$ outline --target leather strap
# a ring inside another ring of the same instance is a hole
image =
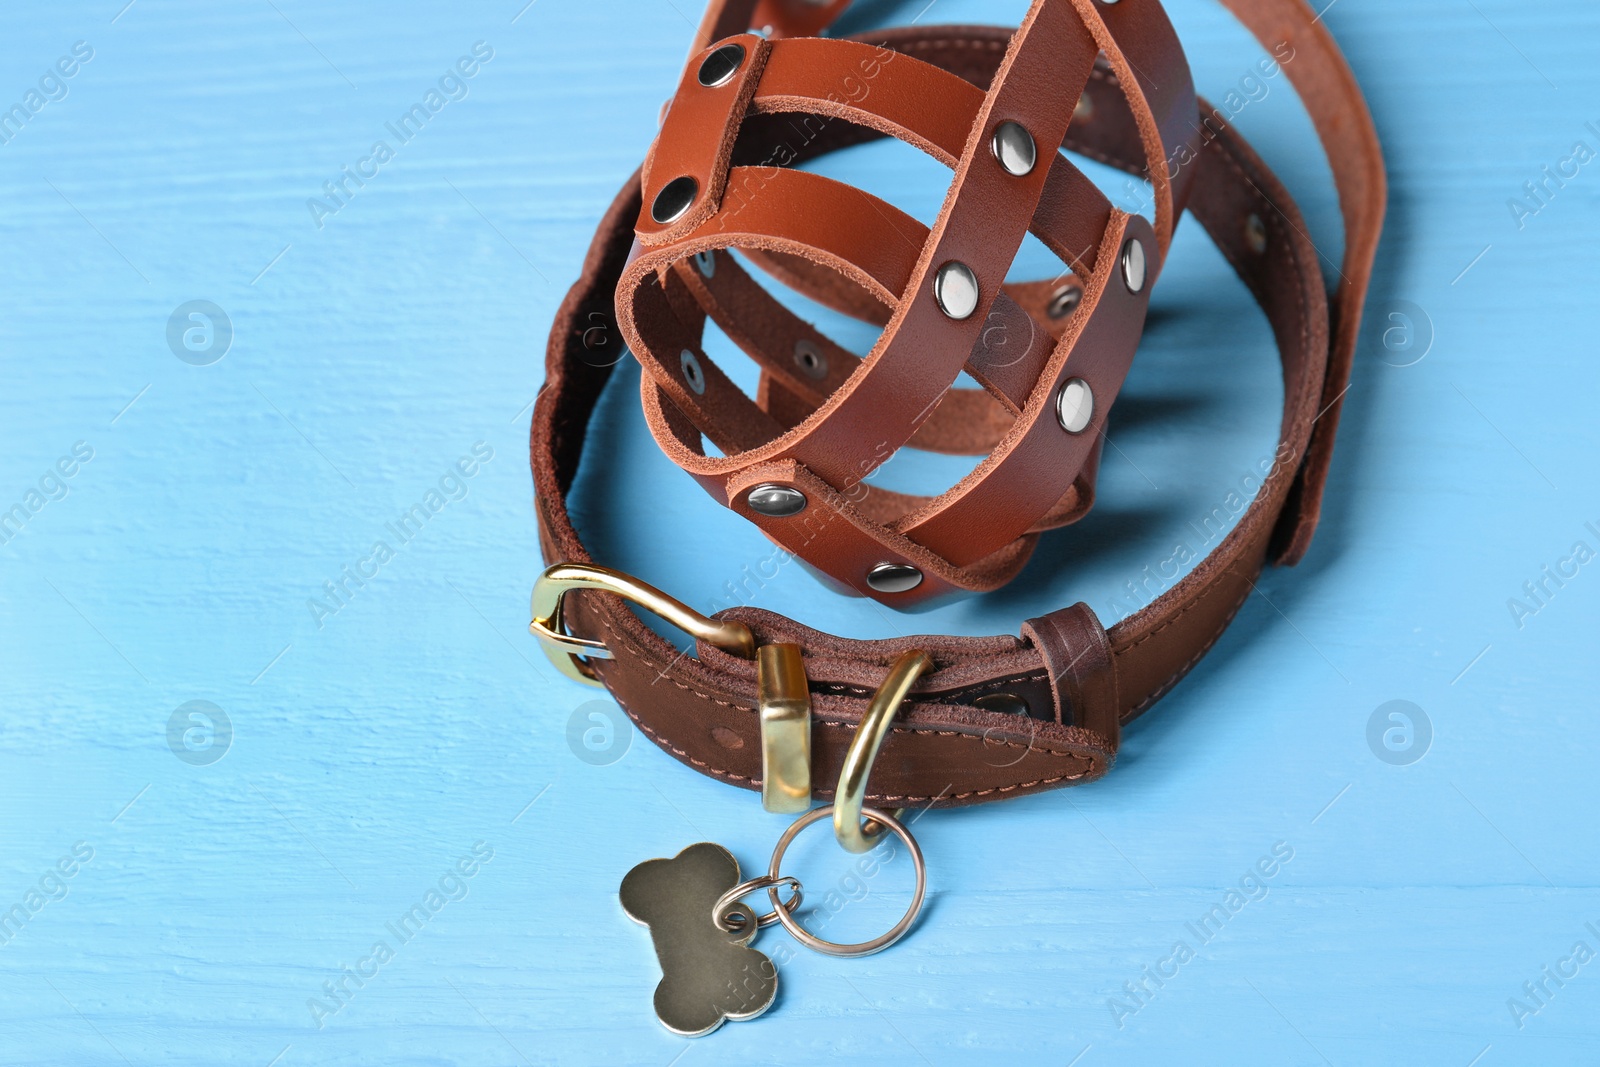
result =
[[[816,782],[833,782],[854,729],[888,665],[902,650],[920,648],[933,659],[881,749],[867,801],[876,805],[964,805],[1091,780],[1108,771],[1117,747],[1117,731],[1165,694],[1207,652],[1248,596],[1265,562],[1294,562],[1315,525],[1332,433],[1330,419],[1343,392],[1382,212],[1384,180],[1373,127],[1348,70],[1324,27],[1300,0],[1224,0],[1272,49],[1285,42],[1295,51],[1285,64],[1303,95],[1334,94],[1338,100],[1308,100],[1307,106],[1333,162],[1348,233],[1332,319],[1315,251],[1292,199],[1239,136],[1201,102],[1208,117],[1191,157],[1176,164],[1189,183],[1187,208],[1212,238],[1269,318],[1284,366],[1284,410],[1275,462],[1235,527],[1189,575],[1105,632],[1084,604],[1025,623],[1021,637],[917,637],[865,642],[820,633],[774,613],[743,607],[720,613],[748,623],[759,641],[800,644],[813,690],[813,763]],[[589,591],[568,594],[565,621],[570,633],[603,642],[617,658],[591,662],[642,732],[686,764],[723,781],[758,790],[761,778],[755,664],[704,645],[687,658],[642,623],[618,597]],[[613,296],[634,252],[633,228],[643,207],[639,178],[628,181],[602,222],[578,280],[556,314],[547,356],[547,378],[535,409],[531,445],[542,548],[547,559],[592,562],[572,524],[564,498],[577,477],[589,419],[622,351]],[[1137,174],[1147,166],[1146,135],[1114,71],[1103,63],[1089,74],[1087,88],[1094,118],[1067,132],[1066,147]],[[983,88],[998,68],[1011,35],[1001,29],[930,27],[863,35]],[[743,153],[758,155],[785,140],[775,122],[790,116],[750,113],[743,122],[733,164]],[[746,28],[751,8],[747,0],[711,8],[700,43],[723,39]],[[805,148],[812,154],[882,135],[879,130],[836,122],[821,130]],[[982,698],[1006,692],[1030,707],[1030,716],[991,712]],[[655,413],[683,440],[695,435],[695,427],[672,404]],[[1001,401],[984,393],[985,408],[946,398],[935,411],[992,411]],[[763,0],[762,11],[818,10],[809,0]],[[700,305],[685,283],[680,310],[692,319]],[[762,412],[778,425],[801,412],[811,400],[792,388],[802,409],[782,415]],[[986,422],[972,435],[980,445],[995,424]],[[840,300],[857,300],[849,286],[835,291]],[[1132,8],[1155,0],[1125,0],[1117,7]]]
[[[1040,652],[1051,688],[1055,715],[1058,722],[1073,724],[1104,737],[1114,752],[1120,739],[1118,688],[1115,660],[1108,636],[1089,605],[1080,603],[1022,623],[1022,637]]]

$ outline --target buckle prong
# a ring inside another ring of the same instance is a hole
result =
[[[624,572],[590,564],[560,563],[548,567],[536,581],[532,591],[530,633],[537,638],[546,654],[562,674],[584,684],[599,685],[599,680],[588,660],[614,658],[603,642],[567,633],[562,610],[565,593],[579,588],[611,593],[649,610],[693,637],[742,658],[755,658],[755,639],[748,627],[738,621],[713,619]]]

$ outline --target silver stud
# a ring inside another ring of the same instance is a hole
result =
[[[952,260],[945,263],[936,272],[933,289],[936,302],[945,315],[955,320],[964,320],[973,314],[977,307],[979,298],[979,287],[977,278],[971,269],[961,262]]]
[[[793,358],[796,365],[807,377],[817,380],[824,378],[828,370],[828,361],[818,346],[809,340],[801,339],[794,346]]]
[[[685,214],[693,203],[698,191],[698,184],[692,176],[684,175],[670,180],[657,194],[651,206],[651,218],[658,224],[664,225],[674,222]]]
[[[1029,174],[1034,168],[1037,157],[1035,142],[1027,130],[1021,125],[1012,121],[1005,121],[996,128],[991,141],[991,149],[996,159],[1007,173],[1019,177]]]
[[[715,253],[711,250],[706,250],[695,254],[692,258],[700,274],[705,278],[709,279],[714,276],[716,266]]]
[[[1146,256],[1141,242],[1136,238],[1130,238],[1124,246],[1121,258],[1122,273],[1126,284],[1130,292],[1136,294],[1143,290],[1146,280]]]
[[[1080,378],[1071,378],[1063,384],[1057,398],[1056,407],[1059,424],[1070,434],[1079,434],[1089,425],[1093,415],[1094,401],[1092,392],[1087,382]]]
[[[1253,213],[1246,219],[1245,234],[1247,243],[1251,250],[1258,255],[1266,251],[1268,240],[1268,236],[1265,224],[1259,215]]]
[[[746,497],[746,504],[752,511],[768,517],[781,518],[793,516],[805,509],[808,500],[801,491],[792,487],[770,483],[756,486],[749,491]]]
[[[1064,318],[1073,312],[1081,302],[1083,291],[1077,284],[1067,284],[1058,289],[1052,296],[1047,307],[1047,313],[1051,319],[1060,319]]]
[[[972,701],[973,705],[987,711],[1018,716],[1027,716],[1031,714],[1031,707],[1025,699],[1013,693],[1001,692],[982,695]]]
[[[906,564],[883,562],[871,568],[866,577],[867,584],[875,591],[885,593],[896,593],[908,591],[920,585],[923,579],[922,572],[916,567]]]
[[[742,63],[745,53],[744,47],[736,43],[730,43],[719,48],[709,54],[703,61],[697,74],[697,80],[702,87],[712,88],[723,85],[732,79]]]
[[[683,375],[687,383],[696,395],[704,395],[706,388],[706,380],[702,369],[695,354],[690,349],[683,349],[680,354],[680,364]]]

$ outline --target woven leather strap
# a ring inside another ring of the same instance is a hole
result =
[[[801,645],[813,691],[815,781],[833,781],[856,724],[891,659],[909,647],[926,650],[936,667],[920,681],[880,752],[868,800],[880,805],[973,803],[1089,780],[1106,772],[1115,754],[1117,730],[1165,694],[1215,642],[1249,594],[1264,563],[1297,561],[1313,531],[1383,212],[1384,181],[1377,139],[1355,83],[1326,29],[1302,0],[1224,0],[1286,66],[1329,153],[1346,225],[1345,255],[1331,305],[1299,211],[1279,182],[1219,114],[1200,102],[1192,157],[1178,162],[1172,195],[1205,229],[1258,301],[1273,328],[1284,368],[1284,410],[1276,459],[1237,525],[1205,560],[1148,606],[1105,631],[1082,605],[1029,622],[1021,637],[925,637],[863,642],[824,635],[771,612],[739,607],[722,614],[747,622],[760,642],[791,641]],[[783,339],[795,327],[779,315],[753,314],[759,288],[720,249],[726,230],[706,240],[717,213],[656,235],[676,255],[649,268],[650,286],[636,267],[653,253],[635,244],[635,227],[648,205],[636,175],[606,213],[578,281],[557,312],[531,442],[542,546],[547,559],[590,562],[566,509],[565,496],[576,478],[589,418],[621,351],[617,331],[592,328],[628,316],[612,300],[620,282],[636,323],[692,325],[698,314],[751,322]],[[569,593],[564,622],[573,634],[603,642],[617,658],[593,661],[596,672],[648,737],[696,770],[747,788],[760,788],[760,750],[753,663],[702,644],[696,658],[680,656],[613,595]],[[1146,172],[1163,123],[1104,60],[1084,75],[1090,120],[1071,123],[1063,145],[1134,174]],[[982,89],[1021,47],[1007,31],[968,27],[927,27],[869,34],[851,47],[891,49],[885,70],[909,58]],[[740,0],[708,11],[690,70],[705,47],[754,26],[770,28],[771,45],[746,37],[770,77],[788,50],[787,32],[817,32],[820,7],[806,0]],[[864,308],[864,301],[902,312],[893,283],[925,265],[886,257],[840,285],[837,261],[824,273],[797,243],[771,251],[773,271],[840,306]],[[981,378],[983,393],[950,391],[913,435],[932,432],[941,448],[963,434],[986,441],[995,423],[961,417],[1003,406],[1007,390]],[[728,160],[736,176],[739,158],[765,159],[793,137],[781,111],[764,111],[757,83]],[[664,380],[682,370],[664,358],[643,391],[651,426],[684,446],[701,431]],[[785,402],[802,415],[814,398],[773,372],[766,403],[743,412],[750,425],[708,419],[718,432],[762,434]],[[895,131],[875,121],[821,125],[793,161]],[[777,466],[824,486],[806,454],[763,459],[756,472],[715,471],[724,493]],[[983,696],[1010,692],[1034,709],[1031,718],[985,710]],[[1080,265],[1087,295],[1116,245],[1104,240]],[[994,564],[940,552],[954,584]],[[1033,523],[1071,512],[1081,470]],[[708,249],[716,259],[710,278],[680,260]],[[1006,216],[1052,234],[1047,212]],[[1123,0],[1103,12],[1158,9],[1155,0]],[[1040,305],[1037,287],[1010,298],[1026,314]],[[664,156],[658,146],[643,181],[659,183]],[[664,295],[671,317],[647,305],[651,288]],[[806,238],[812,250],[838,238],[818,229]],[[880,518],[860,536],[878,538],[894,524]],[[1039,184],[1039,205],[1048,203],[1054,166]],[[1145,234],[1164,251],[1163,222]],[[751,195],[745,217],[771,198]],[[842,511],[830,529],[855,522]]]
[[[649,426],[667,455],[779,545],[857,592],[902,608],[957,589],[991,590],[1014,576],[1031,554],[1039,532],[1081,518],[1091,503],[1104,423],[1136,350],[1150,291],[1193,180],[1201,128],[1186,62],[1160,4],[1150,0],[1107,6],[1088,0],[1037,0],[1015,33],[983,42],[977,84],[925,57],[939,42],[889,32],[872,42],[735,35],[713,43],[689,62],[642,173],[643,207],[635,228],[640,248],[620,281],[617,310],[621,331],[646,371],[641,392]],[[834,130],[848,127],[899,138],[954,168],[954,180],[931,228],[864,191],[788,165],[828,151]],[[1056,147],[1075,122],[1117,127],[1125,116],[1136,135],[1154,192],[1155,225],[1119,210]],[[853,357],[771,298],[723,250],[731,246],[813,298],[884,326],[866,358]],[[930,499],[868,487],[862,479],[905,445],[989,457],[948,491]],[[731,382],[706,352],[702,335],[709,317],[763,368],[761,386],[752,400]],[[1002,284],[1023,237],[1030,230],[1075,275],[1066,281]],[[937,271],[960,263],[979,284],[973,308],[956,318],[933,295]],[[1020,175],[998,164],[991,141],[1002,124],[1022,133],[1036,158]],[[766,515],[747,504],[748,491],[768,484],[802,492],[807,506],[796,514]],[[1057,422],[1056,399],[1069,379],[1093,396],[1086,423],[1069,431]],[[869,584],[868,573],[887,564],[915,570],[916,585],[890,591]],[[708,85],[703,65],[731,52],[740,62],[734,75]],[[1065,286],[1082,293],[1070,316],[1049,315],[1047,304]],[[676,215],[662,215],[661,203],[687,187],[693,200]],[[1092,78],[1119,116],[1095,118]],[[1125,248],[1139,258],[1135,285],[1119,270]],[[983,386],[983,391],[951,389],[963,369]],[[795,363],[799,353],[811,353],[815,375]]]

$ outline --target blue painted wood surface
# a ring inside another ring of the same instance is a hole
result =
[[[690,773],[617,720],[608,700],[558,679],[525,633],[527,591],[539,568],[524,444],[548,326],[603,208],[646,149],[699,11],[676,0],[347,4],[96,2],[11,7],[0,19],[0,102],[29,108],[1,140],[0,507],[25,509],[0,554],[0,1061],[7,1064],[1030,1063],[1594,1063],[1600,1034],[1600,968],[1574,946],[1600,951],[1595,640],[1600,613],[1598,548],[1595,320],[1600,164],[1567,162],[1600,146],[1600,11],[1583,0],[1342,0],[1325,15],[1365,86],[1387,148],[1393,193],[1367,342],[1359,354],[1319,538],[1304,566],[1270,574],[1212,655],[1129,735],[1116,772],[1090,787],[920,819],[932,900],[913,936],[882,956],[845,962],[759,943],[785,960],[775,1009],[692,1045],[658,1028],[649,1009],[656,971],[646,932],[620,914],[614,889],[630,865],[710,838],[758,867],[784,823],[744,794]],[[1167,558],[1273,445],[1280,385],[1266,327],[1197,227],[1185,225],[1118,415],[1095,514],[1051,538],[1014,588],[913,617],[834,597],[796,567],[754,590],[754,600],[840,633],[1015,632],[1017,619],[1081,598],[1115,618],[1124,584]],[[609,395],[575,506],[598,555],[709,609],[767,555],[760,536],[708,500],[654,450],[626,372]],[[1297,192],[1330,265],[1341,243],[1328,175],[1286,79],[1247,80],[1261,51],[1208,0],[1171,3],[1204,94],[1240,93],[1239,123]],[[831,936],[866,936],[893,921],[910,882],[902,864],[856,880],[821,832],[794,855]],[[829,166],[925,215],[938,202],[943,174],[908,150],[878,145]],[[1391,763],[1368,722],[1393,699],[1420,707],[1432,735]],[[1022,5],[939,0],[922,22],[1015,21]],[[232,335],[198,333],[167,339],[174,310],[199,299],[222,308]],[[894,486],[950,476],[939,463],[896,459],[881,477]],[[871,5],[853,24],[907,22],[920,3]],[[437,92],[420,132],[389,128]]]

